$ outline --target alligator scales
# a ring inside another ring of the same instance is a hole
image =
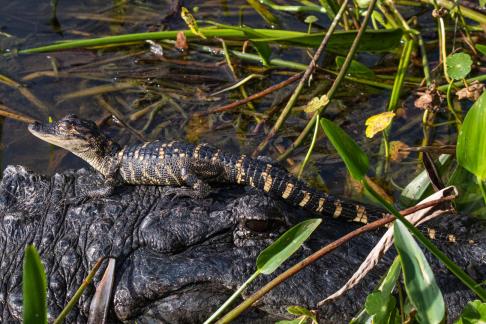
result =
[[[101,132],[94,122],[81,119],[73,115],[68,115],[59,121],[49,124],[34,123],[29,126],[31,133],[45,141],[69,150],[86,161],[105,177],[106,185],[88,194],[92,197],[100,197],[109,195],[117,184],[158,185],[181,187],[175,193],[197,198],[207,196],[211,190],[210,183],[231,183],[250,186],[262,190],[273,197],[280,197],[290,203],[315,213],[335,217],[342,217],[355,222],[368,223],[367,207],[355,202],[341,200],[330,195],[317,191],[288,173],[284,169],[260,159],[255,159],[242,155],[237,155],[225,152],[206,144],[195,145],[178,141],[166,143],[157,141],[136,145],[121,147]]]

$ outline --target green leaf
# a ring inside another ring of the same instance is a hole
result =
[[[380,291],[385,294],[391,294],[395,286],[400,274],[400,262],[398,257],[397,257],[389,268],[387,274],[384,279],[379,288]]]
[[[369,161],[367,156],[348,134],[347,134],[338,126],[331,121],[325,118],[321,118],[320,121],[321,125],[326,135],[346,165],[353,178],[357,180],[362,180],[368,171]]]
[[[356,60],[352,60],[347,72],[349,75],[359,77],[364,77],[369,78],[371,79],[375,77],[375,73],[365,65]],[[339,70],[342,66],[345,60],[345,58],[341,56],[337,56],[335,60],[336,62],[337,67]]]
[[[287,231],[274,242],[259,254],[256,262],[257,264],[257,271],[266,274],[270,274],[274,271],[295,252],[298,250],[303,243],[312,233],[322,221],[322,219],[309,219],[294,226]]]
[[[417,310],[420,321],[426,323],[440,323],[444,317],[445,311],[445,305],[442,294],[437,284],[433,273],[422,251],[402,222],[397,220],[394,226],[394,234],[395,246],[400,256],[404,280],[405,287],[408,296],[411,302]]]
[[[305,23],[310,24],[311,24],[318,21],[318,18],[316,16],[312,15],[308,16],[307,16],[304,21]]]
[[[176,39],[178,33],[182,31],[189,40],[200,36],[189,30],[175,30],[173,31],[150,32],[144,33],[126,34],[97,38],[74,40],[68,40],[34,48],[20,50],[18,54],[25,54],[64,50],[68,49],[131,43],[132,42],[143,42],[147,40]],[[267,29],[252,29],[266,39],[252,39],[253,42],[267,42],[287,43],[309,47],[318,47],[322,41],[325,33],[310,34],[299,32],[285,30]],[[361,40],[358,51],[388,51],[401,46],[401,37],[404,32],[400,29],[386,29],[388,30],[366,31]],[[232,39],[243,40],[248,39],[246,33],[235,26],[225,25],[212,22],[208,22],[218,27],[199,28],[199,32],[203,33],[207,37],[219,37],[228,40]],[[333,34],[328,44],[328,49],[333,52],[346,53],[356,36],[357,31],[338,31]]]
[[[247,0],[248,4],[263,18],[268,25],[272,26],[279,25],[280,23],[278,18],[274,15],[262,4],[257,0]]]
[[[363,34],[357,50],[360,52],[365,51],[381,52],[382,51],[389,51],[400,46],[400,40],[403,34],[402,29],[388,29],[386,30],[368,30]],[[283,36],[272,37],[260,39],[254,39],[253,42],[274,42],[292,45],[297,45],[317,48],[321,42],[326,33],[320,33],[306,34],[293,32],[294,34],[287,32],[288,36],[283,33],[279,33]],[[348,51],[357,34],[357,31],[340,31],[334,33],[329,40],[327,47],[327,49],[331,52],[343,54]],[[277,35],[276,33],[266,32],[267,35],[273,34]]]
[[[456,155],[459,164],[482,180],[486,180],[486,138],[485,134],[486,124],[486,93],[484,91],[468,112],[465,118],[458,137],[456,149]]]
[[[373,323],[388,323],[394,309],[396,305],[396,301],[394,297],[389,294],[378,291],[370,294],[367,296],[365,304],[366,312],[371,315],[373,315]]]
[[[452,79],[459,80],[463,79],[470,73],[472,64],[473,63],[471,58],[469,54],[463,53],[457,53],[447,57],[446,63],[447,69],[447,73]]]
[[[23,323],[30,324],[47,323],[47,301],[46,297],[47,289],[47,284],[45,271],[36,248],[32,245],[28,245],[25,250],[23,265],[23,279],[22,283],[23,287]]]
[[[248,27],[239,27],[227,25],[223,25],[227,28],[234,29],[238,31],[242,31],[250,39],[253,46],[255,48],[262,60],[263,65],[268,66],[271,53],[271,49],[267,42],[256,42],[252,39],[256,39],[265,37],[266,35],[252,28]]]
[[[479,300],[475,300],[468,303],[464,309],[460,317],[454,324],[482,324],[486,323],[486,303],[483,303]]]
[[[475,46],[477,50],[483,54],[484,55],[486,55],[486,45],[478,44],[475,45]]]

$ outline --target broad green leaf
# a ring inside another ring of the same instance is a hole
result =
[[[478,44],[475,45],[475,46],[477,50],[481,52],[484,55],[486,55],[486,45]]]
[[[459,164],[482,180],[486,180],[486,138],[485,134],[486,126],[486,92],[483,92],[477,101],[476,101],[468,112],[465,118],[458,137],[456,149],[456,155]]]
[[[354,179],[358,180],[362,180],[368,171],[369,161],[367,156],[348,134],[347,134],[338,126],[331,121],[325,118],[320,118],[321,127],[322,127],[326,135],[346,165],[348,170]]]
[[[23,276],[22,280],[23,292],[23,323],[30,324],[47,323],[47,301],[46,297],[47,289],[47,285],[45,271],[36,248],[32,245],[28,245],[25,250],[23,265]]]
[[[469,54],[463,53],[457,53],[447,57],[446,62],[447,69],[447,73],[452,79],[459,80],[463,79],[470,73],[472,64],[473,63],[471,58]]]
[[[369,68],[365,65],[356,60],[352,60],[350,65],[346,73],[352,76],[369,78],[371,79],[375,77],[375,73]],[[335,60],[338,69],[340,69],[344,63],[345,59],[345,58],[341,56],[337,56]]]
[[[406,291],[411,302],[417,310],[418,316],[421,322],[426,323],[439,323],[443,320],[445,312],[445,305],[442,294],[437,284],[433,273],[422,251],[402,222],[397,220],[394,226],[394,236],[395,246],[400,257]]]
[[[396,300],[392,295],[378,291],[370,294],[366,297],[365,307],[368,314],[373,315],[373,323],[388,323],[396,305]]]
[[[371,138],[379,132],[383,131],[384,130],[390,125],[392,120],[396,113],[392,112],[382,112],[384,113],[377,114],[370,117],[366,120],[365,124],[367,127],[365,133],[368,138]]]
[[[482,324],[486,323],[486,303],[483,303],[479,300],[475,300],[468,303],[465,307],[460,317],[454,324]]]
[[[303,243],[312,233],[322,221],[322,219],[309,219],[294,226],[287,231],[274,242],[259,254],[256,262],[257,264],[257,271],[264,274],[270,274],[274,271],[294,253],[298,250]]]

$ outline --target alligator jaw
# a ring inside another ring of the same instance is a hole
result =
[[[56,135],[56,132],[54,124],[46,124],[36,121],[28,125],[28,130],[35,136],[46,142],[62,147],[61,139]]]

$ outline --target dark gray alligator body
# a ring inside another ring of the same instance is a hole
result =
[[[81,195],[104,180],[96,173],[83,170],[45,177],[31,173],[20,167],[6,167],[0,189],[0,316],[3,322],[18,322],[21,317],[21,270],[23,250],[26,244],[33,243],[38,247],[48,275],[48,302],[51,319],[58,314],[99,257],[108,255],[116,258],[115,280],[109,322],[124,321],[142,323],[164,322],[169,323],[201,323],[255,270],[255,259],[259,252],[290,226],[311,215],[302,210],[234,185],[216,188],[214,193],[198,201],[187,197],[172,198],[169,187],[151,186],[121,186],[109,197],[89,200],[77,205],[68,205],[69,200]],[[268,323],[287,316],[285,308],[291,305],[300,305],[313,308],[319,300],[338,289],[352,274],[379,238],[379,233],[367,233],[348,243],[273,290],[250,312],[244,313],[239,322]],[[440,247],[478,281],[485,280],[486,268],[484,236],[486,232],[484,224],[472,218],[453,216],[443,219],[434,225],[443,232],[454,233],[458,240],[475,240],[476,244],[438,243]],[[367,294],[373,289],[393,255],[387,254],[382,263],[344,297],[318,310],[321,323],[341,323],[350,319],[361,307]],[[445,269],[432,260],[436,276],[444,294],[451,317],[455,317],[474,296]],[[329,218],[323,222],[314,235],[287,265],[291,264],[355,228],[355,223]],[[67,319],[69,323],[86,323],[94,288],[92,284]],[[249,287],[249,294],[268,281],[271,277],[262,277]]]

